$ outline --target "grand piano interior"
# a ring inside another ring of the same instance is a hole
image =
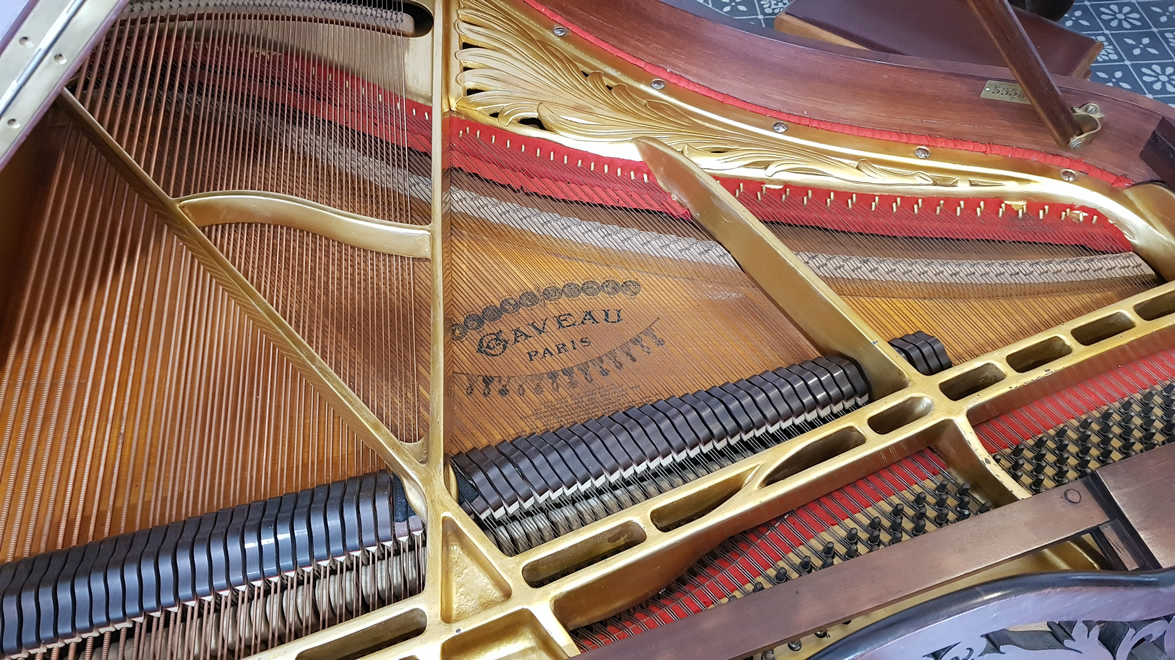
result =
[[[17,657],[554,658],[635,654],[674,657],[838,657],[892,615],[978,583],[1076,572],[1111,581],[1169,568],[1170,527],[1142,520],[1114,487],[1161,469],[1175,431],[1175,133],[1171,109],[1125,91],[1040,73],[1030,58],[1006,68],[915,59],[736,29],[652,0],[40,0],[17,10],[0,49],[0,655]],[[1077,597],[1071,614],[957,632],[997,647],[1060,648],[1089,631]],[[1096,629],[1140,657],[1158,657],[1174,605],[1169,587],[1141,587],[1148,609]],[[1045,508],[1082,495],[1107,516],[1048,539]],[[707,627],[741,602],[763,604],[741,629]],[[1001,26],[1005,3],[970,0],[979,26]],[[877,581],[834,581],[869,556]],[[692,621],[717,647],[684,645]],[[1171,503],[1162,480],[1150,496]]]

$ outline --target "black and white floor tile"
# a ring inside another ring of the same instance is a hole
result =
[[[1061,22],[1067,27],[1102,41],[1104,49],[1092,68],[1091,80],[1123,88],[1175,105],[1175,0],[1079,0]],[[702,4],[731,18],[770,28],[776,15],[784,9],[790,0],[697,0]]]

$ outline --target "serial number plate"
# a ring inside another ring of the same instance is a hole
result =
[[[992,81],[988,80],[985,84],[984,88],[981,94],[981,98],[1024,104],[1030,104],[1029,100],[1024,94],[1020,85],[1016,83],[999,81]]]

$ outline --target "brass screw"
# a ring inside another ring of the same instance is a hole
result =
[[[930,158],[931,154],[930,150],[926,147],[922,146],[918,146],[914,151],[915,156],[920,159],[926,159]]]
[[[655,90],[660,90],[665,88],[666,84],[665,80],[659,79],[655,79],[651,81],[650,86]]]
[[[569,32],[568,28],[561,26],[555,26],[553,29],[553,35],[560,37],[566,36]]]

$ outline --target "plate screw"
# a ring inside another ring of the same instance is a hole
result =
[[[570,32],[567,28],[563,26],[554,26],[553,31],[554,35],[560,37],[566,36]]]
[[[53,59],[57,64],[62,64],[66,63],[67,59],[64,55],[59,53],[59,54],[54,55]]]
[[[651,81],[650,86],[655,90],[660,90],[665,88],[666,84],[665,80],[659,79],[655,79]]]
[[[915,156],[920,159],[926,159],[930,158],[931,154],[930,150],[926,147],[922,146],[918,146],[914,151]]]
[[[19,44],[22,46],[28,47],[32,45],[32,41],[29,37],[25,36],[19,39]]]
[[[780,133],[784,133],[788,131],[788,126],[783,122],[775,122],[772,127],[775,132]]]
[[[1061,178],[1066,182],[1073,182],[1078,178],[1078,174],[1074,171],[1070,169],[1063,169],[1060,174]]]
[[[802,642],[798,640],[787,643],[787,647],[792,651],[800,651],[802,648]]]
[[[21,124],[19,120],[15,118],[12,118],[7,121],[7,125],[11,128],[19,128]]]
[[[1066,489],[1063,494],[1066,501],[1075,504],[1080,502],[1082,498],[1080,492],[1074,489]]]

